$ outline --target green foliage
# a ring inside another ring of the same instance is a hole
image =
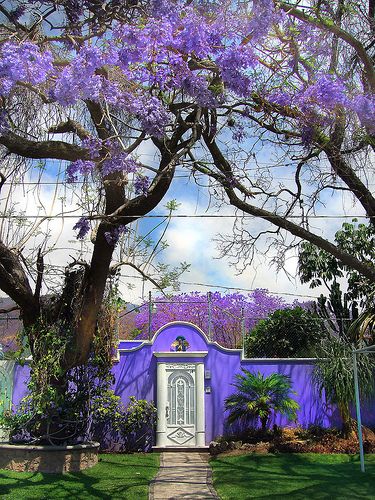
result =
[[[53,323],[46,317],[26,333],[25,339],[31,339],[33,356],[30,361],[30,377],[28,383],[28,394],[23,398],[15,412],[6,416],[6,426],[10,428],[13,439],[35,443],[50,444],[73,444],[79,439],[91,439],[90,433],[95,419],[103,413],[110,400],[112,413],[118,400],[110,389],[113,381],[111,370],[114,344],[117,340],[117,326],[118,310],[121,305],[119,301],[116,287],[109,287],[99,315],[96,332],[91,346],[90,359],[86,364],[72,368],[65,362],[74,345],[67,314],[60,315],[59,319]],[[23,348],[27,353],[29,346],[24,341]]]
[[[122,403],[120,397],[115,395],[112,390],[108,390],[93,402],[93,422],[100,434],[116,433],[120,439],[122,445],[122,449],[126,451],[138,451],[146,449],[152,440],[153,432],[157,418],[157,410],[153,403],[145,400],[137,400],[133,395],[129,399],[129,403],[126,408]]]
[[[290,377],[277,373],[273,373],[267,377],[258,372],[254,373],[242,368],[243,374],[237,374],[235,383],[233,385],[238,391],[225,399],[225,409],[229,411],[228,422],[233,423],[237,421],[242,421],[247,422],[252,419],[259,418],[263,430],[265,430],[271,413],[279,413],[286,416],[290,420],[296,420],[299,406],[295,400],[291,398],[291,394],[295,394],[291,389],[291,384]]]
[[[307,357],[314,356],[318,345],[322,339],[326,337],[326,331],[323,321],[315,314],[300,307],[289,309],[278,310],[270,314],[268,318],[260,321],[256,325],[245,339],[245,353],[247,357],[281,357],[285,358],[294,357]]]
[[[352,322],[348,329],[348,336],[352,341],[356,339],[360,339],[365,341],[370,344],[374,344],[375,330],[375,293],[372,293],[368,301],[368,305],[365,309],[354,322]]]
[[[344,265],[329,253],[307,242],[302,242],[300,246],[299,261],[299,275],[302,283],[310,283],[311,289],[324,284],[329,290],[328,299],[322,296],[318,302],[317,313],[330,321],[331,328],[342,336],[346,335],[352,319],[356,320],[358,316],[358,309],[366,306],[368,296],[375,291],[375,284],[356,271]],[[375,260],[375,229],[373,224],[362,224],[353,219],[352,223],[344,223],[341,230],[335,234],[335,241],[338,248],[352,255],[356,258],[371,265]],[[347,281],[347,289],[344,294],[338,281],[343,278]]]
[[[320,354],[314,369],[313,379],[321,394],[324,392],[327,399],[330,403],[337,404],[343,423],[343,431],[346,436],[350,432],[352,425],[352,421],[350,413],[350,406],[355,400],[352,350],[355,346],[344,339],[333,337],[327,339],[321,347]],[[360,390],[362,399],[374,394],[374,379],[375,359],[373,355],[363,354],[358,354],[357,358]],[[357,347],[362,347],[365,345],[360,342]]]

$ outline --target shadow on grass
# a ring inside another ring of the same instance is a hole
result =
[[[324,499],[375,498],[375,457],[371,456],[367,461],[365,474],[360,472],[358,456],[338,455],[297,454],[261,455],[248,454],[234,457],[219,457],[211,462],[214,472],[214,485],[223,499],[229,498],[244,499],[256,498],[260,499],[275,498],[312,499]]]
[[[80,472],[63,474],[21,473],[6,471],[0,471],[0,498],[5,500],[34,499],[38,500],[67,498],[78,499],[114,499],[118,498],[143,500],[147,498],[149,483],[155,475],[158,469],[158,457],[144,455],[140,456],[132,455],[103,455],[98,465],[90,469]]]

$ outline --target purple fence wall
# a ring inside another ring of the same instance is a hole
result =
[[[118,358],[113,367],[115,382],[114,389],[126,406],[130,396],[134,396],[138,399],[145,399],[157,403],[157,363],[189,363],[204,362],[205,390],[204,394],[205,406],[205,440],[207,444],[226,430],[225,424],[224,399],[234,391],[232,384],[235,376],[243,368],[267,375],[276,372],[291,376],[293,390],[297,393],[295,397],[300,405],[297,424],[306,427],[311,424],[326,426],[340,426],[340,421],[337,409],[329,407],[313,385],[311,376],[314,364],[314,360],[268,360],[258,359],[254,360],[242,359],[242,351],[223,348],[217,344],[209,341],[203,332],[191,324],[176,321],[165,326],[158,331],[151,341],[121,341],[118,350]],[[26,392],[26,384],[29,372],[27,365],[23,367],[18,366],[15,371],[14,382],[13,403],[17,404]],[[179,335],[184,337],[190,345],[186,352],[175,352],[171,345]],[[374,405],[370,405],[364,410],[363,419],[365,425],[371,426],[375,424]],[[284,425],[294,425],[285,418],[277,416],[271,424]]]

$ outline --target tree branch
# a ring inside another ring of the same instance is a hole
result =
[[[362,262],[352,255],[342,250],[327,240],[311,232],[283,217],[277,214],[255,206],[246,201],[241,200],[236,194],[229,182],[224,182],[220,175],[215,178],[222,184],[231,204],[245,213],[261,218],[282,229],[284,229],[297,237],[310,242],[322,249],[327,251],[345,265],[356,270],[373,282],[375,282],[375,266]],[[209,141],[204,137],[206,145],[212,156],[215,166],[221,171],[228,171],[229,164],[218,147],[213,141]]]
[[[9,152],[26,158],[41,159],[59,159],[69,161],[75,161],[79,159],[84,159],[88,153],[88,151],[76,145],[67,143],[62,141],[32,141],[23,137],[19,136],[12,132],[8,132],[6,135],[0,136],[0,143],[7,148]]]

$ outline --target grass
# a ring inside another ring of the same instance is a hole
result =
[[[246,499],[307,499],[311,500],[320,499],[375,499],[375,455],[366,456],[366,472],[361,474],[358,456],[344,455],[294,454],[261,455],[247,454],[248,455],[218,457],[210,462],[213,468],[214,487],[222,500],[231,499],[241,500]]]
[[[149,483],[157,473],[159,462],[159,454],[138,454],[124,455],[108,454],[100,456],[100,462],[92,468],[82,472],[62,474],[23,473],[0,470],[0,499],[5,500],[23,500],[36,499],[40,500],[71,499],[127,499],[146,500],[148,496]]]

